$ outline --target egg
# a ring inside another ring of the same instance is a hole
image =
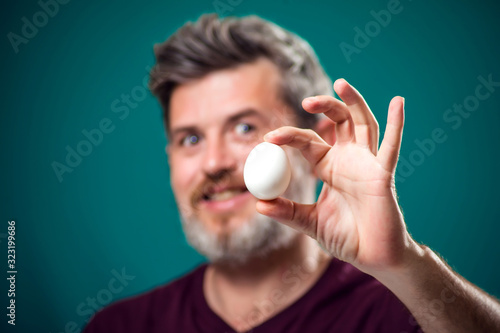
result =
[[[291,167],[287,156],[285,152],[280,146],[266,142],[258,144],[249,154],[244,165],[243,175],[246,186],[250,193],[259,199],[264,200],[271,200],[276,198],[283,194],[287,188],[289,184],[291,176]]]

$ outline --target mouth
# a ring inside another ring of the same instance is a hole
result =
[[[245,186],[240,186],[230,187],[224,186],[226,187],[212,187],[202,192],[199,199],[199,203],[201,207],[212,212],[225,212],[238,209],[252,196]]]
[[[223,201],[228,200],[240,194],[248,191],[245,186],[241,188],[231,188],[215,190],[210,190],[203,193],[201,199],[203,201]]]

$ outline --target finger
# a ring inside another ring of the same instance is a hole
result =
[[[287,145],[300,150],[303,155],[309,162],[314,169],[318,163],[319,163],[331,148],[317,133],[309,129],[301,129],[290,126],[284,126],[268,133],[264,136],[264,140],[270,143],[281,145]]]
[[[356,142],[366,146],[371,150],[374,155],[377,154],[379,135],[379,127],[375,117],[361,94],[344,79],[337,79],[334,84],[334,89],[335,91],[347,106],[354,123]]]
[[[280,197],[276,199],[268,201],[259,200],[256,205],[257,212],[270,217],[277,221],[289,226],[300,232],[304,233],[316,239],[317,237],[317,223],[316,204],[311,204],[309,205],[297,203],[285,198]]]
[[[400,97],[394,97],[391,101],[389,107],[387,123],[383,140],[377,157],[382,166],[387,170],[392,173],[394,172],[397,164],[401,143],[404,124],[404,98]]]
[[[352,119],[347,106],[341,101],[331,96],[322,95],[322,96],[309,97],[303,100],[302,105],[305,110],[310,113],[323,113],[337,124],[335,127],[337,142],[349,142],[354,140],[354,129]]]

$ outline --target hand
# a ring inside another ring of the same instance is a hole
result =
[[[378,126],[377,121],[359,92],[341,78],[334,83],[334,89],[343,101],[330,96],[317,96],[304,99],[302,108],[311,113],[323,113],[335,123],[335,142],[331,147],[315,131],[286,126],[266,134],[264,140],[271,143],[290,146],[299,149],[312,166],[324,185],[316,203],[311,205],[300,204],[281,197],[270,201],[258,201],[257,210],[316,239],[330,254],[370,274],[404,265],[408,254],[417,246],[408,233],[397,200],[394,182],[394,176],[400,148],[404,119],[404,98],[394,97],[390,103],[386,130],[382,143],[378,150]]]

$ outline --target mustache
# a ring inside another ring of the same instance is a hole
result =
[[[190,202],[192,207],[196,208],[199,202],[209,193],[217,186],[223,186],[238,185],[243,184],[242,186],[245,186],[240,177],[236,177],[233,171],[224,169],[215,173],[207,174],[205,178],[193,191]]]

